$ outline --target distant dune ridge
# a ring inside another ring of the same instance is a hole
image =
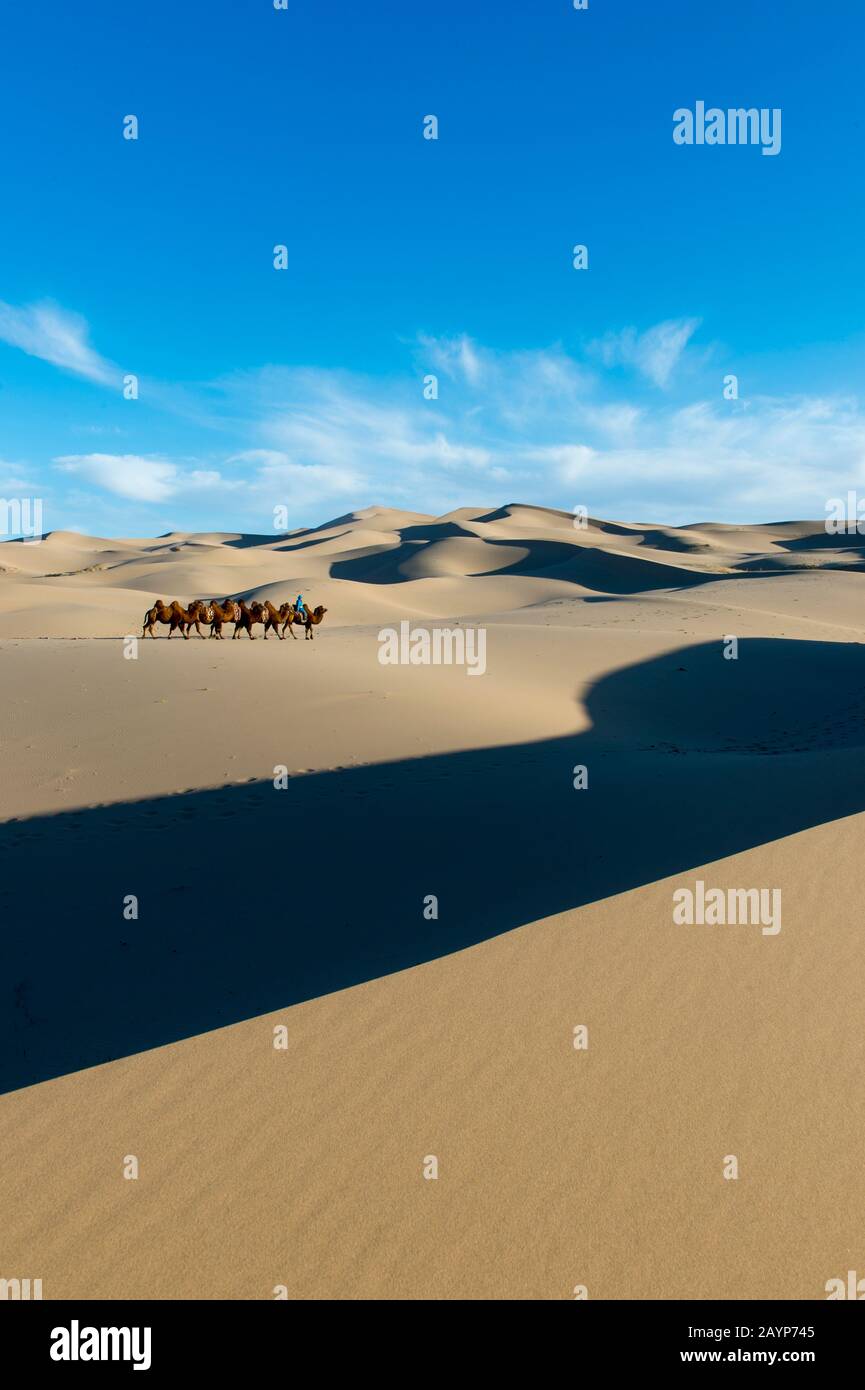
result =
[[[0,547],[0,636],[110,636],[134,631],[137,614],[156,598],[292,598],[298,589],[329,608],[328,627],[416,614],[450,616],[467,602],[474,614],[493,613],[580,594],[636,594],[688,588],[724,577],[821,569],[863,570],[863,536],[830,536],[820,521],[738,526],[704,523],[678,527],[626,524],[589,518],[579,527],[571,513],[521,503],[495,508],[462,508],[440,517],[374,506],[280,536],[176,532],[149,539],[104,539],[60,531],[50,532],[39,545],[12,541]]]
[[[516,504],[432,516],[372,507],[281,536],[181,533],[116,541],[54,531],[41,544],[0,546],[0,662],[5,716],[0,748],[0,1277],[40,1277],[45,1298],[271,1298],[279,1285],[293,1298],[571,1298],[580,1286],[593,1298],[824,1298],[827,1282],[865,1262],[861,893],[857,873],[865,827],[865,577],[859,536],[829,537],[821,521],[671,527],[588,519],[581,528],[567,512]],[[124,641],[156,598],[295,599],[329,609],[314,642]],[[380,634],[403,623],[484,628],[486,662],[478,680],[453,665],[382,664]],[[674,921],[674,894],[701,883],[723,894],[779,894],[778,927]],[[127,1154],[140,1160],[139,1180],[122,1179]],[[723,1178],[731,1154],[741,1176]]]

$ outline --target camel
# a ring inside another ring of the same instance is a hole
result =
[[[160,599],[145,615],[143,625],[142,637],[148,634],[154,638],[153,628],[157,622],[169,626],[169,639],[178,627],[186,638],[189,630],[184,631],[184,625],[190,625],[196,620],[195,616],[196,610],[194,604],[189,612],[182,607],[177,600],[173,600],[168,606]]]
[[[168,639],[170,640],[175,630],[179,629],[184,639],[188,641],[191,627],[195,625],[199,635],[203,636],[199,627],[201,607],[200,601],[196,600],[186,610],[177,600],[173,600],[171,606],[174,615],[169,630]]]
[[[160,598],[144,615],[142,638],[148,634],[153,638],[156,622],[169,626],[169,640],[177,629],[187,641],[194,626],[199,636],[204,636],[200,624],[204,623],[210,627],[210,636],[223,639],[222,627],[225,622],[234,622],[234,641],[244,629],[254,641],[253,626],[263,624],[265,641],[271,631],[276,632],[279,640],[284,640],[286,627],[290,629],[292,637],[296,641],[294,626],[304,626],[306,639],[312,640],[314,635],[312,629],[321,623],[327,609],[320,605],[314,610],[305,610],[304,616],[299,616],[293,604],[285,602],[278,609],[268,600],[263,603],[256,601],[249,605],[245,601],[226,598],[221,604],[215,599],[208,601],[195,599],[185,609],[177,599],[166,605]]]
[[[213,623],[212,605],[203,600],[194,600],[189,606],[188,612],[190,619],[186,626],[184,634],[188,638],[193,623],[199,636],[203,638],[200,624],[203,622],[209,626]]]
[[[259,623],[267,625],[269,621],[269,615],[264,605],[256,601],[249,606],[242,598],[239,602],[240,617],[235,626],[234,638],[237,638],[241,630],[246,630],[251,640],[255,640],[252,627]]]
[[[241,606],[229,597],[221,604],[214,598],[208,606],[211,611],[211,636],[223,641],[222,627],[225,622],[233,622],[235,626],[235,636],[240,622]]]
[[[248,611],[245,600],[236,601],[236,615],[234,631],[232,640],[236,640],[239,636],[241,631],[246,628],[246,620],[245,615]]]
[[[163,600],[159,599],[145,614],[143,622],[142,638],[149,634],[153,639],[155,635],[153,629],[157,622],[165,625],[172,624],[175,616],[173,608],[165,604]]]
[[[283,603],[278,610],[274,606],[270,601],[264,601],[267,612],[264,635],[266,641],[270,629],[276,632],[279,640],[284,640],[284,630],[280,632],[280,624],[287,619],[292,608],[290,603]]]
[[[284,637],[284,631],[280,632],[280,624],[288,619],[293,605],[284,602],[278,610],[269,600],[263,602],[255,601],[248,607],[242,599],[239,606],[242,614],[241,624],[249,634],[250,638],[255,639],[251,628],[258,623],[264,624],[264,640],[266,641],[270,631],[275,631],[281,641]]]
[[[293,605],[283,605],[288,607],[290,611],[285,619],[283,627],[283,635],[287,626],[290,630],[292,637],[297,638],[293,630],[293,625],[302,625],[305,629],[305,639],[313,640],[312,627],[321,624],[327,609],[320,605],[314,610],[306,609],[306,617],[301,617],[297,614]]]

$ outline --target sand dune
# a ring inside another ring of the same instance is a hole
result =
[[[523,504],[497,508],[464,508],[439,518],[375,507],[281,536],[173,532],[157,538],[111,540],[65,532],[50,533],[41,544],[8,543],[0,547],[0,636],[118,636],[135,631],[145,608],[156,599],[239,596],[284,599],[303,589],[331,609],[330,626],[387,617],[395,599],[380,592],[386,586],[401,585],[397,604],[411,614],[497,613],[580,592],[619,595],[681,590],[723,577],[830,569],[861,571],[865,562],[858,538],[829,536],[818,521],[739,527],[699,524],[677,528],[589,520],[577,528],[571,514]],[[465,584],[462,599],[451,581],[471,580],[484,576],[485,585]]]
[[[855,871],[865,820],[865,616],[861,548],[811,522],[673,527],[593,519],[577,529],[569,512],[515,504],[461,509],[439,518],[373,507],[279,536],[181,533],[119,540],[53,532],[40,545],[0,547],[0,658],[7,722],[0,748],[0,891],[5,981],[0,1009],[0,1223],[5,1267],[43,1278],[45,1297],[269,1298],[280,1283],[296,1298],[568,1298],[581,1282],[593,1298],[823,1298],[825,1281],[861,1261],[861,929]],[[129,660],[122,644],[154,597],[292,598],[298,590],[330,610],[314,642],[143,640]],[[487,671],[380,664],[379,630],[406,620],[484,628]],[[720,887],[781,889],[783,927],[674,925],[672,891],[699,879]],[[739,1181],[721,1178],[727,1154],[740,1160]],[[138,1181],[121,1177],[128,1153],[140,1158]],[[573,1029],[588,1026],[589,1050],[574,1051]],[[441,1162],[437,1182],[422,1177],[429,1154]],[[288,1049],[273,1048],[274,1027],[285,1025]],[[729,635],[739,640],[737,661],[722,656]],[[590,786],[574,789],[574,768],[585,766]],[[138,898],[138,919],[123,917],[128,894]]]

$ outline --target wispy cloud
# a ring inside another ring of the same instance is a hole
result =
[[[258,446],[230,460],[255,470],[248,484],[256,495],[271,495],[281,484],[321,492],[351,505],[376,501],[435,510],[478,500],[498,500],[502,493],[567,506],[579,501],[595,512],[673,520],[722,514],[739,516],[822,515],[825,498],[865,480],[865,415],[858,400],[838,397],[759,397],[733,402],[723,400],[720,381],[712,379],[713,397],[685,404],[632,388],[624,399],[620,379],[567,354],[562,348],[499,353],[463,337],[441,340],[423,337],[414,345],[415,375],[384,381],[325,371],[272,369],[244,378],[234,405],[240,415],[243,399]],[[652,383],[665,384],[699,320],[662,323],[642,335],[618,334],[607,358],[627,353]],[[438,400],[423,400],[422,379],[433,366],[443,371]]]
[[[199,389],[204,424],[211,409],[220,422],[193,457],[151,452],[65,454],[56,459],[55,483],[64,473],[75,479],[76,506],[83,493],[147,505],[169,504],[193,526],[203,513],[227,526],[260,528],[275,506],[287,504],[297,519],[320,520],[322,503],[344,510],[374,503],[443,512],[461,504],[521,498],[557,506],[586,505],[592,513],[673,522],[702,517],[753,519],[823,515],[825,499],[865,485],[865,411],[856,397],[806,395],[724,401],[717,374],[699,376],[699,354],[687,374],[676,369],[699,321],[685,318],[609,334],[578,357],[557,346],[500,352],[462,335],[443,338],[420,336],[408,346],[404,372],[385,378],[325,369],[271,367],[237,374]],[[440,378],[437,399],[425,398],[424,379],[432,372]],[[624,385],[618,365],[634,366],[637,378]],[[182,388],[195,406],[197,388]],[[692,398],[701,383],[707,395]]]
[[[452,379],[463,379],[472,385],[479,385],[483,372],[483,361],[477,347],[468,336],[464,334],[454,338],[441,337],[437,338],[420,333],[417,344],[425,351],[431,370],[443,372]]]
[[[51,302],[45,302],[17,307],[0,301],[0,340],[33,356],[98,384],[120,386],[120,370],[97,353],[89,344],[89,330],[85,319]]]
[[[589,499],[603,497],[606,511],[631,518],[682,521],[722,516],[737,520],[824,516],[826,499],[865,486],[865,414],[859,402],[846,398],[760,398],[749,401],[746,409],[729,410],[724,403],[701,402],[644,416],[639,441],[625,446],[595,442],[592,447],[561,445],[541,450],[538,456],[565,482]]]
[[[590,350],[607,366],[625,365],[634,367],[656,386],[666,389],[690,339],[700,325],[698,317],[661,322],[640,334],[633,326],[610,333],[590,344]]]
[[[254,470],[249,480],[249,488],[275,505],[279,501],[284,503],[314,495],[327,497],[352,495],[365,488],[368,482],[350,469],[326,462],[295,462],[288,453],[272,449],[251,449],[232,456],[226,460],[227,467],[240,465],[246,472],[251,464]]]
[[[250,432],[257,437],[256,447],[234,456],[234,460],[263,465],[259,480],[315,478],[333,494],[374,493],[383,486],[402,496],[437,473],[464,470],[481,474],[495,462],[489,448],[468,429],[463,408],[453,418],[437,401],[424,401],[419,379],[384,383],[358,376],[316,370],[271,368],[227,385],[236,413],[248,412]]]
[[[0,498],[7,499],[25,494],[31,495],[38,490],[32,476],[32,472],[27,465],[9,461],[0,458]]]

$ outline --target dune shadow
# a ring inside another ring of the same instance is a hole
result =
[[[273,545],[271,548],[282,554],[293,553],[316,547],[321,545],[321,541],[314,538],[307,540],[299,540],[292,544],[280,542]],[[349,533],[347,529],[331,538],[334,541],[342,539]]]
[[[225,547],[233,549],[253,549],[257,548],[272,549],[276,547],[280,541],[286,539],[284,533],[274,532],[267,534],[245,533],[233,539],[228,539],[221,542]]]
[[[403,571],[403,566],[422,555],[428,543],[438,543],[444,540],[456,539],[482,545],[487,543],[471,535],[459,523],[439,523],[411,524],[398,529],[399,542],[383,546],[379,544],[366,547],[363,552],[344,559],[334,558],[330,571],[330,578],[382,585],[396,585],[415,577]]]
[[[818,571],[823,573],[831,571],[844,571],[861,573],[865,566],[865,557],[855,556],[849,552],[840,552],[837,559],[829,560],[821,560],[819,564],[805,562],[797,564],[778,556],[768,556],[740,563],[735,567],[740,577],[747,578],[769,575],[788,575],[797,573]]]
[[[709,542],[695,540],[692,535],[682,534],[682,528],[666,528],[627,526],[616,523],[599,521],[595,523],[598,529],[603,533],[621,537],[635,541],[641,546],[656,550],[687,554],[701,554],[712,551],[713,547]]]
[[[817,532],[777,542],[779,548],[792,552],[802,551],[837,550],[842,552],[849,549],[865,548],[865,535],[855,531],[848,533],[832,533],[822,529]]]
[[[492,557],[501,552],[502,563],[483,570],[473,568],[467,577],[492,574],[501,577],[530,577],[570,582],[601,593],[614,595],[635,594],[660,590],[692,588],[718,578],[718,574],[696,571],[631,554],[619,553],[566,541],[543,539],[506,540],[467,536],[463,527],[455,524],[436,528],[434,537],[429,526],[414,526],[401,529],[399,543],[387,549],[332,562],[330,578],[385,585],[395,585],[416,577],[407,566],[421,555],[429,540],[456,539],[473,544],[472,563],[476,565],[481,548]]]
[[[785,555],[766,554],[737,564],[735,568],[745,576],[772,573],[790,574],[799,571],[812,569],[859,572],[865,569],[865,535],[828,533],[824,528],[816,532],[783,540],[776,541],[777,548]],[[802,557],[802,564],[790,563],[798,556]],[[811,554],[820,559],[809,562],[806,557]],[[827,552],[834,553],[836,558],[826,559]]]
[[[280,791],[269,781],[45,816],[0,825],[2,973],[0,1090],[7,1091],[294,1004],[454,952],[533,921],[865,808],[865,646],[761,639],[741,643],[738,661],[724,661],[719,643],[695,646],[612,673],[595,684],[585,700],[592,727],[571,736],[295,777]],[[289,731],[283,747],[276,733],[272,763],[294,761]],[[588,767],[589,789],[574,790],[573,768]],[[438,898],[438,919],[423,915],[427,894]],[[124,919],[124,902],[135,895],[138,920]]]
[[[600,548],[547,539],[511,541],[487,539],[485,545],[511,550],[518,548],[525,551],[525,555],[497,569],[498,576],[523,576],[564,580],[610,595],[636,594],[658,590],[691,588],[717,579],[717,574],[700,572],[631,554],[621,553]]]

